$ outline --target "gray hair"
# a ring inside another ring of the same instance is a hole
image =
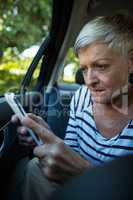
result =
[[[78,56],[78,50],[82,48],[84,48],[93,43],[96,42],[100,41],[117,50],[118,50],[126,56],[129,50],[133,49],[133,18],[127,12],[123,11],[119,11],[113,15],[107,16],[100,16],[88,22],[81,30],[76,40],[74,47],[75,55]]]

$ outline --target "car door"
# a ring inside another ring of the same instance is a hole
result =
[[[53,0],[53,7],[51,24],[50,31],[48,36],[42,43],[36,55],[30,65],[24,77],[22,82],[20,82],[19,90],[15,93],[17,97],[27,112],[34,112],[40,115],[46,119],[45,110],[47,106],[46,104],[48,93],[46,90],[56,62],[61,46],[65,36],[73,3],[73,1],[70,2]],[[0,199],[5,195],[7,186],[8,186],[11,173],[19,159],[29,154],[29,149],[21,148],[18,142],[17,135],[17,125],[11,124],[10,119],[13,113],[11,109],[5,100],[4,94],[0,96],[0,180],[1,190],[0,188],[1,195]],[[38,74],[35,80],[33,82],[33,76],[37,69]],[[38,64],[41,60],[41,64],[39,66]],[[62,15],[62,18],[58,17]]]

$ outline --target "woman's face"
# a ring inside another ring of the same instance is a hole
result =
[[[119,53],[105,44],[103,43],[94,43],[96,44],[92,44],[85,48],[80,49],[78,53],[78,55],[85,82],[86,84],[89,88],[94,102],[99,103],[108,104],[106,103],[111,103],[112,99],[112,97],[117,95],[116,94],[128,83],[129,67],[129,63],[127,59]]]

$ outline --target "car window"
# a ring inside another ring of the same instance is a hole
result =
[[[0,35],[1,39],[0,52],[0,95],[8,91],[12,91],[16,92],[20,89],[20,84],[24,77],[31,62],[39,47],[41,42],[45,39],[49,32],[51,22],[52,4],[52,0],[43,0],[33,1],[35,0],[27,1],[19,1],[7,0],[5,5],[4,0],[0,5]],[[40,62],[34,73],[30,84],[30,88],[35,85],[40,69]]]
[[[59,74],[58,80],[58,84],[74,84],[75,82],[75,77],[76,73],[80,66],[78,58],[76,57],[74,53],[73,48],[70,48],[67,54],[66,58],[65,63],[62,68]]]

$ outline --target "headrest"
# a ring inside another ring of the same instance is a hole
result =
[[[82,84],[80,85],[85,84],[83,75],[81,69],[78,69],[75,76],[75,82],[78,84]]]

